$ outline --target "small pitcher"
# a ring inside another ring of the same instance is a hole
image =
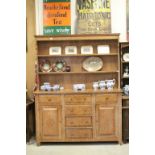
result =
[[[123,90],[124,94],[128,96],[129,94],[129,85],[125,85],[123,88]]]
[[[106,88],[106,82],[102,80],[103,81],[99,81],[99,87],[102,91],[103,90]]]
[[[112,90],[114,87],[115,83],[115,79],[111,80],[106,80],[107,88],[108,90]]]

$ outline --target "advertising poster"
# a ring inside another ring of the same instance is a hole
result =
[[[67,34],[71,34],[71,11],[70,0],[43,0],[43,34],[46,35],[58,35]]]
[[[88,34],[95,33],[93,34],[102,33],[111,33],[111,13],[110,0],[78,0],[76,1],[77,17],[77,32],[75,33],[82,34]]]

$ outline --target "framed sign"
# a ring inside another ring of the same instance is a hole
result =
[[[82,46],[81,49],[81,54],[93,54],[93,47],[91,46]]]
[[[65,49],[65,54],[69,55],[70,54],[77,54],[77,47],[75,46],[66,46]]]
[[[70,0],[43,0],[43,34],[46,35],[50,35],[50,34],[54,35],[71,34],[71,7]]]
[[[97,49],[98,54],[109,54],[110,52],[110,50],[109,45],[99,45],[98,44]]]
[[[50,47],[49,50],[49,55],[61,55],[61,47]]]
[[[111,33],[111,0],[78,0],[76,1],[77,21],[77,30],[76,28],[77,34],[96,34]]]

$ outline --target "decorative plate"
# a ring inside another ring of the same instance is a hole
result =
[[[129,61],[129,53],[124,53],[123,56],[123,60],[125,61]]]
[[[84,60],[83,65],[83,67],[86,71],[91,72],[97,71],[101,69],[102,69],[103,65],[103,62],[101,58],[99,57],[88,57],[88,58]]]
[[[53,70],[56,72],[64,72],[66,69],[66,62],[63,60],[57,60],[53,65]]]
[[[42,60],[40,64],[40,70],[43,72],[48,72],[52,71],[52,67],[50,61],[48,60]]]

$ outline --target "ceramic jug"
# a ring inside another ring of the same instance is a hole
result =
[[[99,87],[102,91],[103,90],[106,88],[106,82],[104,81],[99,81]]]
[[[123,88],[123,91],[125,95],[129,95],[129,85],[125,85]]]
[[[110,90],[114,88],[115,83],[115,79],[111,80],[106,80],[107,89]]]

